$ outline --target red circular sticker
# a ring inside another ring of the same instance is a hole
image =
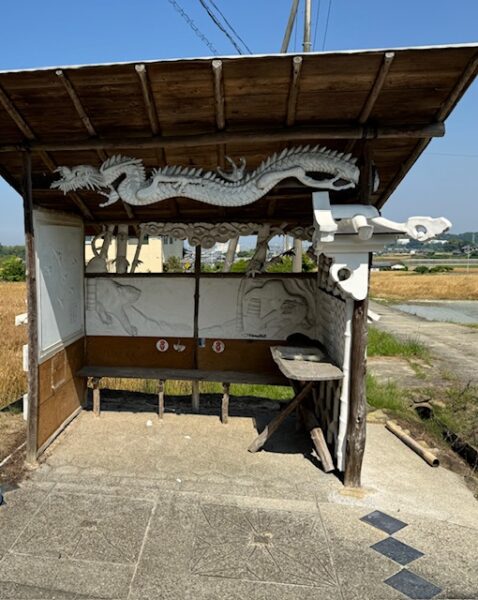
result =
[[[221,353],[225,350],[225,346],[224,342],[220,340],[217,340],[213,342],[212,347],[213,351],[217,353]]]
[[[169,345],[168,341],[164,339],[160,339],[156,344],[156,348],[161,352],[165,352],[168,350],[169,346]]]

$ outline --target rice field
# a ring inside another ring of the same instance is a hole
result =
[[[26,343],[27,333],[25,326],[15,327],[15,316],[22,313],[26,312],[25,289],[25,283],[14,283],[0,282],[0,329],[1,333],[0,350],[0,408],[18,399],[26,390],[26,377],[22,369],[22,346]]]
[[[371,272],[371,297],[395,300],[478,300],[478,270],[470,270],[469,273],[458,272],[429,274],[419,274],[412,272]]]

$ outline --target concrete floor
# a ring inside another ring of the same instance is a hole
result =
[[[162,422],[142,408],[135,412],[104,411],[99,419],[85,410],[55,442],[36,471],[20,487],[7,493],[5,505],[0,508],[0,599],[66,599],[95,598],[164,599],[384,600],[410,597],[383,582],[403,571],[400,564],[369,547],[390,536],[359,519],[377,509],[408,524],[392,536],[424,554],[409,564],[401,575],[416,574],[432,584],[436,598],[478,599],[477,539],[478,535],[478,504],[459,476],[440,468],[432,469],[380,425],[369,425],[362,493],[349,493],[333,474],[326,475],[319,469],[304,434],[296,433],[293,421],[287,422],[260,454],[248,454],[247,446],[271,415],[270,410],[255,410],[248,416],[234,417],[224,426],[215,415],[167,414]]]

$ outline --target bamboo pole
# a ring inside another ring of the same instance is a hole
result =
[[[385,425],[386,428],[395,435],[406,445],[416,453],[432,467],[439,467],[439,459],[430,451],[422,446],[405,431],[394,421],[387,421]]]

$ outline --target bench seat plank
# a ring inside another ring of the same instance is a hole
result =
[[[137,367],[105,367],[88,365],[81,368],[75,375],[82,377],[144,379],[169,380],[203,381],[212,382],[223,382],[243,384],[279,385],[286,386],[290,385],[288,379],[280,373],[275,374],[271,373],[254,373],[234,371],[211,371],[196,369],[141,368]]]

